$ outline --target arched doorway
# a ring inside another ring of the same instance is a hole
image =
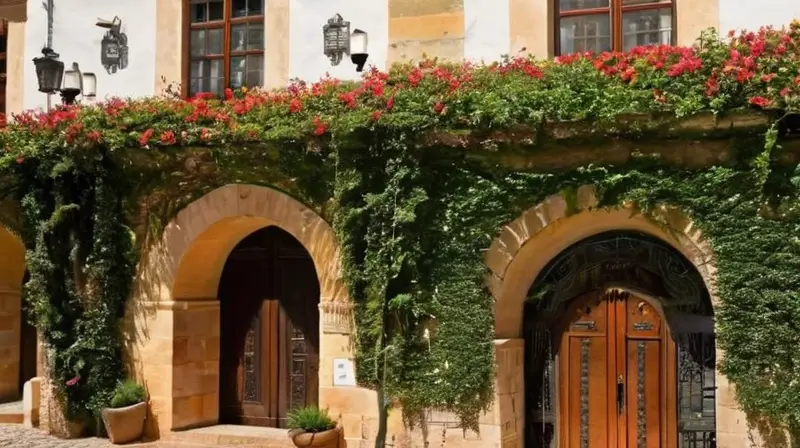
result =
[[[715,422],[715,355],[713,311],[705,284],[694,266],[672,247],[646,234],[635,232],[605,232],[577,242],[551,261],[534,282],[525,306],[526,445],[531,447],[587,448],[616,447],[710,448],[716,446]]]
[[[287,232],[277,227],[271,226],[254,232],[239,243],[230,254],[224,268],[219,288],[221,329],[220,336],[220,422],[228,423],[285,428],[286,412],[299,406],[316,405],[318,401],[319,337],[319,319],[318,308],[320,289],[313,261],[303,245]]]

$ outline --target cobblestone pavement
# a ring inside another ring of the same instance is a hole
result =
[[[32,428],[26,428],[21,425],[15,424],[0,424],[0,447],[41,448],[106,448],[115,446],[106,439],[92,438],[69,440],[59,439],[46,434],[38,429]]]

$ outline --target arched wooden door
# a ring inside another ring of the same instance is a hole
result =
[[[578,300],[567,312],[559,350],[559,434],[559,447],[564,448],[677,448],[677,428],[675,346],[662,316],[649,302],[626,291],[614,289],[604,293],[600,292]]]
[[[233,250],[225,266],[220,287],[221,314],[220,369],[220,422],[228,423],[285,428],[287,412],[293,408],[318,404],[319,287],[313,262],[302,244],[280,228],[270,227],[250,235]]]

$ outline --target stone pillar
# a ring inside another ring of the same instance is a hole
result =
[[[500,448],[520,448],[524,447],[525,409],[524,356],[524,338],[495,340],[496,377],[495,382],[495,417],[493,423],[500,427]]]
[[[319,364],[319,407],[328,409],[332,417],[339,420],[347,446],[358,447],[373,441],[377,431],[378,415],[377,395],[374,391],[354,386],[334,386],[334,360],[341,359],[354,360],[352,335],[354,328],[352,305],[347,302],[330,301],[323,298],[319,305],[320,329]]]
[[[734,388],[727,378],[717,370],[715,374],[716,392],[716,435],[718,448],[748,448],[752,446],[761,446],[760,434],[755,431],[751,433],[746,415],[740,408],[736,400]],[[718,364],[724,355],[721,350],[717,350],[716,357]],[[751,444],[751,435],[754,439],[755,445]]]
[[[176,302],[140,301],[130,310],[126,319],[130,319],[127,323],[126,332],[137,336],[129,354],[132,362],[131,371],[147,390],[150,405],[144,434],[149,438],[157,438],[169,432],[172,427],[173,365],[173,309]]]
[[[19,398],[20,352],[21,292],[17,291],[0,291],[0,402],[14,400]]]
[[[173,318],[172,363],[172,429],[177,429],[218,424],[219,415],[219,371],[220,349],[220,301],[215,300],[198,300],[176,301],[171,305]]]
[[[23,389],[23,425],[28,428],[38,427],[40,419],[40,394],[41,378],[35,377],[25,383]]]
[[[66,416],[64,405],[64,400],[56,386],[48,375],[49,367],[49,361],[45,354],[44,364],[45,376],[41,378],[40,391],[40,407],[39,411],[40,427],[44,432],[60,438],[70,439],[79,437],[83,435],[84,426],[79,423],[69,421]]]

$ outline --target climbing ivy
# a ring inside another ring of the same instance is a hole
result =
[[[147,251],[148,231],[157,234],[183,204],[224,183],[247,182],[275,186],[299,198],[332,222],[341,248],[344,277],[355,305],[358,378],[361,384],[378,389],[382,409],[398,402],[411,423],[430,407],[455,412],[466,427],[477,429],[479,416],[493,398],[493,298],[485,286],[484,253],[502,225],[553,193],[575,191],[580,185],[593,184],[604,207],[632,200],[645,215],[662,203],[679,207],[702,229],[714,251],[717,275],[719,346],[726,351],[720,367],[734,383],[745,410],[794,426],[800,418],[800,385],[794,364],[800,344],[794,322],[800,309],[799,174],[796,162],[781,156],[800,93],[800,22],[786,29],[744,33],[724,42],[711,30],[694,47],[646,46],[625,53],[577,54],[546,61],[518,57],[483,66],[426,61],[395,66],[387,73],[371,69],[358,84],[327,78],[311,85],[299,81],[280,91],[227,90],[224,97],[117,99],[93,106],[58,108],[48,113],[27,112],[16,116],[0,137],[0,197],[20,204],[30,277],[24,295],[49,350],[49,375],[62,393],[71,418],[86,417],[106,405],[114,385],[123,374],[121,325],[138,257]],[[513,168],[507,161],[556,150],[568,156],[572,147],[661,144],[669,137],[673,145],[688,144],[688,139],[728,144],[733,136],[738,142],[726,165],[702,168],[675,167],[643,156],[621,166],[592,165],[554,170]],[[754,126],[691,126],[710,112],[714,121],[740,112],[754,119]]]

